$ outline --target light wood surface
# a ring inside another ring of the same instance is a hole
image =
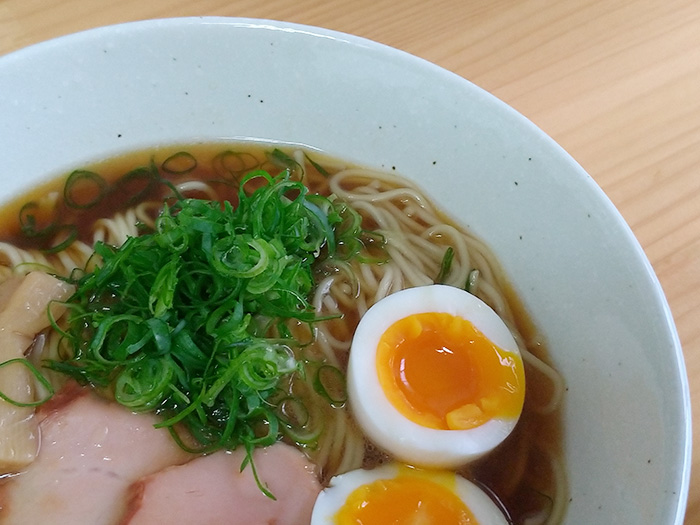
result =
[[[423,57],[476,83],[519,110],[563,146],[597,181],[625,217],[647,253],[666,293],[684,349],[692,396],[695,436],[700,428],[700,3],[696,0],[502,0],[486,1],[464,0],[137,0],[0,0],[0,55],[37,42],[92,27],[139,19],[200,15],[216,15],[270,18],[326,27],[363,36]],[[700,440],[697,436],[686,522],[700,525]]]

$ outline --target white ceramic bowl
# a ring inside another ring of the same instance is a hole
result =
[[[269,21],[214,18],[149,21],[98,29],[43,43],[0,58],[0,194],[3,200],[44,180],[88,162],[149,145],[223,139],[251,139],[305,144],[363,164],[395,169],[423,185],[435,201],[486,240],[495,251],[538,327],[545,333],[554,361],[568,383],[564,421],[566,458],[571,497],[566,523],[637,524],[643,523],[682,524],[688,487],[691,438],[689,395],[681,349],[667,304],[655,275],[629,228],[596,184],[569,155],[521,115],[468,81],[413,56],[363,39],[316,28]]]

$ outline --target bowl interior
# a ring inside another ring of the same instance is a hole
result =
[[[568,384],[564,420],[566,464],[571,498],[566,523],[682,523],[689,473],[690,425],[689,397],[681,350],[665,299],[649,263],[624,221],[594,182],[560,147],[517,112],[462,78],[412,56],[366,40],[320,29],[270,21],[206,18],[151,21],[99,29],[40,44],[0,58],[0,152],[3,201],[43,180],[85,163],[151,145],[232,140],[246,140],[302,144],[365,165],[393,170],[416,180],[447,213],[482,237],[492,247],[538,328],[544,333],[553,359]]]

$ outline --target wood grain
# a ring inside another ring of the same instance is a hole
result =
[[[700,180],[700,4],[695,0],[633,0],[603,1],[495,0],[487,3],[468,0],[329,0],[280,0],[264,2],[257,0],[127,0],[109,3],[99,0],[0,0],[0,55],[46,39],[97,26],[150,18],[199,15],[217,15],[269,18],[322,26],[367,37],[426,58],[478,84],[519,110],[556,140],[592,175],[625,217],[644,248],[667,295],[685,353],[692,397],[695,435],[700,435]],[[695,450],[686,523],[700,523],[700,438],[695,438]]]

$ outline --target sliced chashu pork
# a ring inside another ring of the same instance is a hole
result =
[[[155,416],[132,413],[119,405],[102,400],[82,389],[74,386],[72,394],[64,394],[41,410],[39,415],[44,416],[39,425],[41,437],[40,451],[35,461],[21,474],[0,488],[0,523],[10,525],[40,524],[45,525],[88,524],[92,525],[113,524],[123,518],[130,485],[141,478],[171,465],[183,463],[192,457],[179,448],[166,430],[154,428]]]
[[[0,391],[16,402],[29,403],[36,401],[34,378],[27,367],[20,365],[36,334],[50,326],[48,309],[54,318],[60,317],[65,309],[61,303],[73,293],[73,287],[47,274],[40,272],[32,272],[25,276],[15,276],[0,284],[0,363],[12,363],[0,368]],[[39,443],[37,427],[37,420],[34,416],[35,409],[30,406],[20,406],[0,399],[0,474],[17,472],[33,461],[36,455]]]
[[[274,495],[275,501],[264,495],[256,483],[250,465],[240,471],[245,452],[240,449],[233,452],[220,452],[195,459],[184,465],[167,468],[161,472],[145,478],[132,487],[132,499],[129,512],[122,525],[151,525],[157,523],[166,523],[170,525],[191,525],[195,524],[218,525],[301,525],[309,523],[314,502],[321,488],[311,465],[300,451],[280,442],[270,447],[255,450],[253,458],[259,478]]]

